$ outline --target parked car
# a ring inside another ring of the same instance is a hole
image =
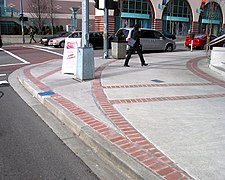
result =
[[[206,47],[207,40],[207,36],[206,34],[203,34],[199,35],[195,35],[193,41],[193,48],[200,49],[205,49]],[[184,45],[189,48],[191,47],[191,43],[192,39],[189,35],[188,37],[187,35]],[[211,41],[217,37],[218,36],[212,35],[211,34],[209,42],[210,41]]]
[[[103,33],[101,32],[89,32],[89,47],[93,47],[93,49],[99,48],[103,48]],[[70,34],[70,35],[66,37],[54,38],[49,41],[49,45],[53,45],[55,47],[59,47],[63,48],[65,44],[65,39],[68,38],[80,38],[82,37],[82,33],[81,31],[77,31]]]
[[[99,48],[103,48],[104,45],[103,32],[90,32],[89,35],[89,47],[93,47],[93,49]]]
[[[58,37],[50,39],[48,45],[56,47],[62,47],[63,48],[65,44],[65,38],[69,37],[70,36],[76,36],[74,35],[80,36],[78,34],[81,32],[79,31],[73,33],[72,34],[70,33],[69,32],[61,37]]]
[[[214,47],[225,47],[225,34],[222,35],[216,38],[209,42],[210,49],[212,49]]]
[[[153,50],[158,50],[172,52],[176,47],[175,41],[169,39],[159,31],[146,28],[141,28],[141,33],[140,42],[142,46],[142,51]],[[131,37],[131,34],[133,30],[133,28],[121,28],[116,32],[115,37],[121,38],[125,38],[127,42]],[[129,48],[128,46],[127,49]]]
[[[51,39],[61,37],[66,37],[70,34],[67,32],[61,32],[57,33],[52,36],[53,35],[47,36],[46,36],[40,39],[39,43],[44,45],[47,46],[50,40]]]

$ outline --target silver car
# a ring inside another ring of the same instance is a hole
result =
[[[75,31],[77,32],[69,33],[69,32],[65,34],[61,37],[57,37],[50,40],[48,44],[49,45],[51,46],[64,48],[65,43],[65,39],[68,38],[80,37],[81,35],[81,31]]]
[[[159,31],[146,28],[141,28],[141,35],[140,42],[142,46],[142,51],[153,50],[159,50],[169,52],[171,52],[176,49],[176,46],[175,41],[168,38]],[[116,32],[115,36],[118,37],[122,37],[126,38],[126,41],[128,41],[130,37],[131,39],[131,34],[133,30],[133,28],[121,28]]]

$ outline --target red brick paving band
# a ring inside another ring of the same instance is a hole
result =
[[[201,99],[214,98],[225,97],[225,94],[223,93],[221,94],[216,94],[200,95],[183,96],[163,97],[146,98],[129,99],[114,100],[110,100],[110,103],[113,104],[120,104],[137,103],[151,102],[168,101],[172,101],[177,100],[175,101],[180,100]]]
[[[191,60],[187,62],[186,66],[191,72],[199,77],[200,77],[210,82],[218,85],[225,88],[225,82],[221,80],[211,76],[199,69],[198,66],[199,61],[203,59],[203,58],[206,59],[206,57],[199,57],[197,58],[191,59]]]

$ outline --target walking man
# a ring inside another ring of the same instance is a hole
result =
[[[36,43],[37,43],[35,39],[34,38],[35,33],[31,27],[30,32],[30,45],[32,41],[32,40]]]
[[[142,53],[140,42],[140,27],[137,23],[137,26],[136,24],[132,33],[131,32],[131,37],[134,41],[135,39],[135,42],[133,46],[130,46],[129,51],[128,49],[128,54],[125,60],[124,66],[126,67],[130,67],[129,64],[128,64],[132,54],[133,54],[136,50],[138,54],[141,62],[141,66],[146,66],[149,64],[146,64]]]

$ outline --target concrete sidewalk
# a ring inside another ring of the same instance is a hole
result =
[[[209,69],[204,51],[197,51],[191,52],[186,51],[182,52],[143,54],[149,66],[141,67],[137,55],[132,55],[129,68],[123,67],[124,60],[120,60],[95,58],[95,80],[80,82],[74,80],[72,75],[62,75],[60,71],[62,59],[57,59],[41,64],[27,66],[17,71],[19,80],[27,90],[63,122],[75,132],[87,144],[95,150],[97,154],[108,160],[124,172],[131,179],[214,179],[221,180],[225,178],[225,113],[224,109],[225,99],[225,78]]]

